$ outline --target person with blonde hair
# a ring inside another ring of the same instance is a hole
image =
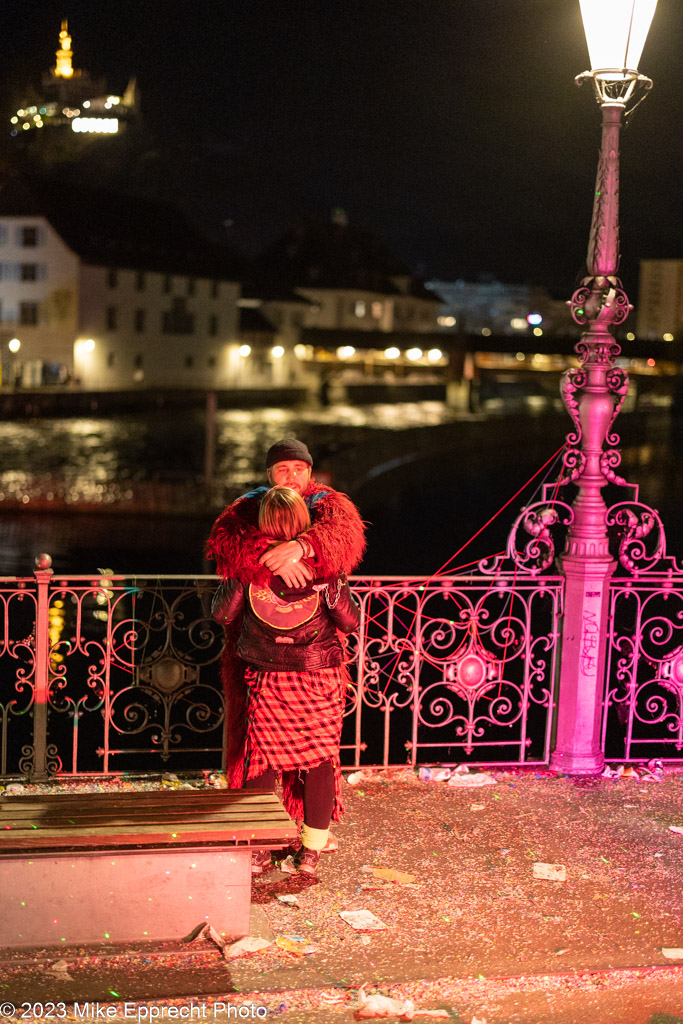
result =
[[[232,784],[236,784],[235,767],[242,771],[241,787],[273,789],[278,774],[282,772],[283,800],[291,816],[303,820],[300,847],[282,861],[281,870],[313,875],[328,840],[330,820],[338,820],[343,811],[339,751],[346,691],[350,682],[342,636],[358,628],[360,613],[343,571],[324,578],[313,575],[314,565],[303,558],[307,530],[311,524],[310,512],[299,492],[288,487],[274,486],[261,499],[258,514],[258,528],[271,545],[279,545],[301,537],[300,556],[312,578],[303,587],[285,582],[282,577],[269,573],[267,579],[247,583],[234,579],[224,580],[215,595],[212,610],[215,619],[231,629],[239,625],[236,654],[246,664],[245,679],[247,690],[241,721],[238,708],[228,706],[229,730],[241,736],[241,756],[233,766]],[[269,851],[260,851],[253,856],[252,871],[260,874],[270,859]]]

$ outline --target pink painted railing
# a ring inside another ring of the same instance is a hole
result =
[[[208,615],[216,577],[60,576],[43,567],[29,578],[0,580],[0,776],[5,779],[221,769],[226,737],[225,709],[219,677],[224,634]],[[468,763],[474,765],[547,765],[551,756],[563,610],[564,578],[542,573],[554,561],[553,535],[567,526],[568,508],[551,499],[522,511],[511,533],[507,559],[482,563],[478,575],[434,577],[358,577],[352,583],[362,612],[360,629],[348,641],[353,685],[348,693],[341,762],[348,767]],[[602,746],[610,760],[679,759],[683,748],[683,575],[663,551],[663,531],[641,527],[653,514],[635,500],[610,509],[617,534],[621,576],[612,579]],[[529,537],[526,547],[519,544],[520,531]]]
[[[0,641],[0,776],[44,779],[57,775],[81,775],[168,770],[216,770],[222,766],[226,725],[219,667],[223,643],[222,629],[210,619],[209,608],[216,577],[60,576],[43,567],[27,579],[0,580],[0,604],[3,626]],[[352,581],[362,610],[360,629],[349,644],[353,685],[348,696],[341,758],[347,766],[433,763],[437,761],[512,764],[544,764],[548,760],[562,579],[533,579],[495,573],[473,577],[443,577],[436,580],[365,577]]]

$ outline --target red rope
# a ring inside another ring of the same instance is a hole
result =
[[[557,456],[562,449],[566,447],[566,442],[564,442],[553,454],[508,500],[505,504],[500,507],[498,511],[493,514],[486,523],[469,538],[447,561],[443,566],[434,573],[427,582],[429,582],[441,573],[445,568],[451,562],[503,512],[518,496]]]
[[[567,447],[566,440],[519,489],[499,508],[497,512],[458,549],[452,556],[421,585],[421,589],[425,589],[429,584],[441,575],[445,575],[444,571],[449,564],[501,514],[543,471],[558,455],[562,449]],[[402,652],[397,652],[394,661],[389,677],[383,691],[385,694],[392,681],[397,664]],[[408,636],[412,631],[416,622],[418,611],[414,610],[412,620],[408,626],[401,622]],[[497,577],[493,575],[487,593],[489,593]]]

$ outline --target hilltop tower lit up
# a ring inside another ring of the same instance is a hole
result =
[[[59,36],[59,48],[55,51],[56,61],[54,66],[42,76],[40,93],[25,101],[11,118],[10,133],[15,138],[36,143],[43,149],[43,142],[54,141],[58,134],[63,148],[69,137],[75,145],[76,137],[111,136],[120,134],[137,114],[139,101],[135,78],[130,79],[122,96],[110,93],[105,79],[93,79],[87,70],[74,68],[73,61],[72,38],[68,29],[68,22],[63,19]]]

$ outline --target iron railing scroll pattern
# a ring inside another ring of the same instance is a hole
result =
[[[35,709],[37,589],[35,579],[0,579],[0,608],[2,616],[0,639],[0,771],[2,777],[12,774],[26,775],[30,770],[35,757]]]
[[[341,757],[354,764],[373,764],[454,762],[534,764],[546,763],[548,756],[562,582],[557,576],[536,580],[517,572],[503,573],[499,565],[496,574],[431,578],[358,578],[353,587],[361,606],[361,628],[352,645],[355,680],[347,707]]]
[[[154,770],[174,764],[177,768],[221,767],[225,741],[225,711],[218,664],[223,645],[223,630],[212,621],[208,612],[214,579],[156,578],[142,579],[111,574],[103,577],[57,577],[39,582],[39,588],[50,586],[42,601],[46,613],[41,617],[41,593],[33,597],[30,580],[18,581],[6,592],[0,591],[6,621],[0,656],[3,680],[8,680],[7,664],[17,661],[13,695],[6,683],[2,686],[4,723],[27,710],[33,715],[30,741],[25,741],[17,758],[17,741],[4,726],[2,775],[27,775],[36,781],[55,774],[75,775]],[[34,607],[31,626],[15,626],[12,617],[17,602],[29,600]]]
[[[4,628],[0,649],[3,777],[44,778],[190,769],[217,770],[223,766],[227,721],[219,672],[224,633],[208,614],[216,577],[127,577],[107,572],[99,576],[54,576],[48,568],[24,580],[5,581],[0,588]],[[352,581],[362,610],[360,631],[349,640],[351,684],[347,700],[342,760],[348,767],[368,764],[403,765],[447,760],[476,763],[539,764],[547,760],[557,654],[557,624],[561,603],[561,578],[533,577],[528,549],[522,549],[511,571],[487,563],[478,576],[404,579],[369,577]],[[36,715],[37,694],[42,694],[43,715]],[[543,533],[532,524],[533,542]]]

